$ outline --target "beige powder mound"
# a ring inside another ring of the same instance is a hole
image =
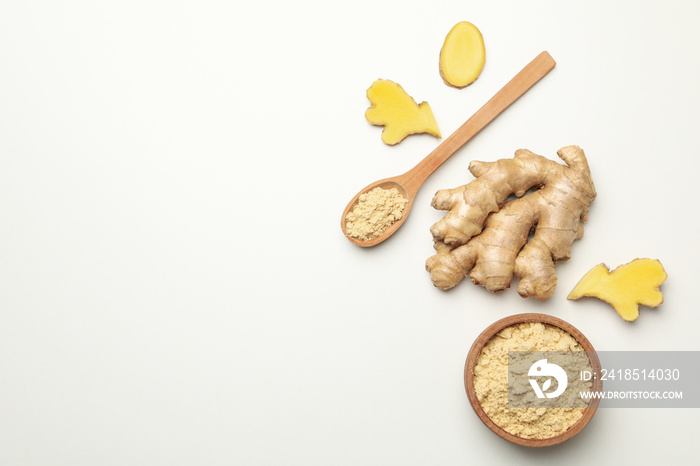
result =
[[[537,322],[517,324],[506,328],[495,335],[483,348],[478,358],[474,371],[474,381],[477,397],[482,407],[491,420],[506,431],[519,437],[541,439],[554,437],[564,432],[574,425],[583,415],[585,404],[582,400],[570,400],[565,406],[582,406],[569,408],[508,408],[508,375],[509,351],[580,351],[588,364],[588,358],[582,346],[567,332],[557,327]],[[581,390],[586,390],[585,383],[590,389],[590,382],[582,382],[577,380],[573,383],[583,384],[575,390],[576,395]]]
[[[386,189],[377,187],[361,195],[356,206],[346,216],[346,231],[349,236],[365,241],[376,238],[398,220],[402,218],[402,212],[408,200],[396,188]]]

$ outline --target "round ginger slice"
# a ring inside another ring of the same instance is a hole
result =
[[[470,22],[463,21],[456,24],[447,35],[440,53],[440,74],[446,84],[459,89],[469,86],[479,77],[485,62],[485,49],[483,37],[479,29]]]

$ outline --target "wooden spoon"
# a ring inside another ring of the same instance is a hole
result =
[[[470,118],[434,150],[409,171],[402,175],[377,181],[365,187],[356,195],[352,199],[344,209],[341,220],[341,228],[347,238],[353,243],[362,247],[368,247],[377,245],[393,235],[404,222],[410,211],[417,192],[427,178],[469,140],[478,133],[551,70],[556,64],[548,52],[544,51],[527,65]],[[378,237],[364,241],[348,235],[346,225],[346,216],[356,205],[361,194],[365,193],[377,187],[385,189],[395,188],[409,200],[403,209],[402,218],[394,223]]]

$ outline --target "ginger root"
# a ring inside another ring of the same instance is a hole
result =
[[[417,104],[413,98],[405,92],[400,85],[390,80],[377,79],[367,91],[367,97],[372,105],[365,111],[365,118],[373,125],[385,126],[382,132],[382,139],[386,144],[395,145],[411,134],[422,133],[428,133],[440,139],[441,135],[431,109],[427,102]]]
[[[440,53],[440,74],[446,84],[460,89],[468,86],[476,80],[484,67],[485,59],[485,49],[483,37],[479,29],[470,22],[463,21],[456,24],[447,35]]]
[[[625,321],[634,321],[639,317],[639,304],[651,307],[656,307],[663,303],[663,296],[659,288],[666,280],[667,274],[659,260],[643,258],[634,260],[617,268],[611,272],[605,264],[600,264],[593,268],[581,279],[568,296],[567,299],[576,300],[584,296],[596,297],[610,304]]]
[[[455,287],[468,273],[472,282],[493,291],[499,291],[509,287],[514,274],[521,278],[516,291],[522,296],[546,299],[554,293],[556,286],[555,261],[569,259],[573,241],[583,236],[582,222],[587,220],[590,203],[597,197],[585,153],[577,146],[567,146],[556,152],[568,167],[524,149],[516,151],[514,159],[502,159],[495,162],[472,162],[468,169],[477,178],[467,185],[454,189],[438,191],[431,202],[434,208],[448,211],[444,218],[431,227],[436,254],[427,260],[426,267],[435,286],[444,290]],[[508,200],[512,193],[518,198]],[[526,193],[533,188],[539,188],[532,192]]]

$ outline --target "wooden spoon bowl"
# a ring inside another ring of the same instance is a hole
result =
[[[406,219],[412,207],[417,189],[409,191],[406,186],[412,186],[407,184],[404,176],[383,179],[375,182],[362,189],[359,193],[354,196],[348,204],[343,212],[341,220],[341,228],[343,232],[347,232],[346,219],[347,215],[357,204],[360,196],[378,187],[386,190],[396,188],[402,196],[409,199],[402,211],[402,217],[396,221],[386,230],[380,236],[367,240],[361,240],[351,236],[346,233],[346,237],[353,243],[362,247],[370,247],[380,243],[395,233]]]
[[[481,421],[492,431],[500,437],[515,444],[528,447],[547,447],[562,443],[572,438],[583,430],[588,424],[594,415],[600,402],[599,398],[592,399],[588,404],[581,419],[564,432],[556,436],[542,439],[524,438],[511,434],[492,421],[488,416],[479,402],[474,384],[474,371],[479,356],[485,344],[496,334],[502,330],[513,325],[529,322],[539,322],[557,327],[574,337],[587,353],[593,373],[601,374],[601,364],[593,346],[583,334],[571,324],[555,317],[546,314],[530,313],[510,316],[497,321],[488,327],[477,337],[470,350],[465,364],[464,375],[465,387],[470,404]],[[602,389],[602,382],[600,378],[594,378],[591,390],[599,393]]]

